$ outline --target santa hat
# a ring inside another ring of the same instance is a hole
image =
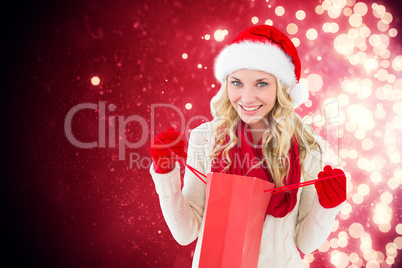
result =
[[[290,39],[284,34],[273,26],[263,25],[250,27],[244,30],[234,39],[230,45],[225,47],[220,53],[216,59],[215,64],[215,77],[221,82],[225,81],[228,75],[235,71],[242,69],[248,69],[264,71],[273,75],[285,85],[294,105],[299,105],[304,103],[309,97],[308,88],[299,82],[301,71],[301,63],[296,48]]]

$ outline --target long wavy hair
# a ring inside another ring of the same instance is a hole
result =
[[[286,175],[289,172],[290,164],[288,153],[291,147],[293,137],[296,138],[299,148],[299,158],[302,174],[305,175],[304,162],[306,156],[309,150],[322,150],[314,137],[314,132],[311,126],[303,123],[301,118],[294,111],[293,104],[285,87],[281,85],[280,81],[276,78],[277,84],[277,98],[273,109],[265,116],[269,126],[263,134],[262,138],[263,152],[264,158],[257,164],[251,168],[254,168],[260,165],[267,167],[277,187],[283,186]],[[216,95],[212,98],[210,104],[211,112],[216,122],[214,130],[216,139],[215,147],[211,155],[211,160],[215,162],[222,151],[222,157],[226,165],[224,171],[228,169],[232,163],[229,154],[230,149],[237,145],[238,141],[236,134],[237,123],[241,120],[237,112],[232,105],[229,99],[227,85],[228,83],[227,78],[222,84],[220,89]]]

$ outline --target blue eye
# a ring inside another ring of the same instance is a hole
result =
[[[268,85],[268,83],[264,82],[259,82],[257,85],[257,87],[264,87]]]
[[[231,83],[235,86],[237,87],[242,85],[242,83],[238,81],[232,81]]]

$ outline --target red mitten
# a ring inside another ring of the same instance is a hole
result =
[[[337,206],[346,200],[346,177],[343,171],[339,169],[333,169],[328,165],[324,167],[324,171],[322,171],[318,174],[318,178],[323,178],[331,176],[339,175],[339,176],[332,178],[324,180],[319,181],[314,184],[318,195],[321,206],[325,208],[333,208]]]
[[[155,171],[162,174],[167,173],[173,170],[176,160],[176,156],[169,150],[171,150],[177,155],[181,158],[185,158],[188,156],[184,151],[184,141],[178,138],[182,136],[182,133],[175,131],[172,127],[161,133],[156,136],[151,143],[150,152],[153,160]],[[169,149],[164,145],[167,145],[170,149]]]

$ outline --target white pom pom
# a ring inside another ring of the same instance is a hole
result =
[[[303,84],[301,83],[299,83],[295,85],[289,88],[288,87],[288,92],[292,101],[296,107],[297,106],[302,104],[309,99],[309,92],[307,87]]]

